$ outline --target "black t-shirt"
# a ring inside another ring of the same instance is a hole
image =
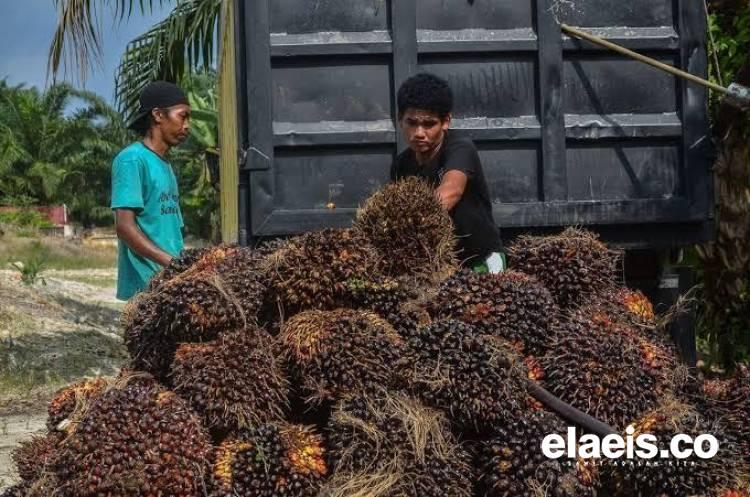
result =
[[[450,170],[462,171],[468,178],[467,185],[462,197],[450,212],[458,239],[459,257],[466,262],[474,263],[494,252],[501,250],[502,246],[499,231],[493,219],[490,197],[477,149],[471,140],[459,138],[448,133],[437,156],[422,167],[417,161],[415,152],[409,149],[398,155],[391,167],[391,181],[410,176],[424,177],[434,187],[439,186],[445,173]]]

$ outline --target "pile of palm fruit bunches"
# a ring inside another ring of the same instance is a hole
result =
[[[379,189],[362,205],[351,228],[314,232],[251,249],[231,245],[188,251],[153,279],[148,289],[133,300],[123,314],[124,338],[132,360],[117,377],[91,379],[60,390],[49,404],[48,433],[21,444],[13,454],[22,481],[3,496],[115,497],[200,496],[223,497],[515,497],[662,496],[747,497],[750,459],[750,374],[742,369],[734,379],[702,381],[680,363],[665,330],[666,318],[656,315],[647,297],[618,283],[622,258],[588,231],[571,227],[552,237],[523,236],[507,247],[511,270],[495,275],[462,271],[455,255],[452,222],[423,181],[411,178]],[[593,464],[580,458],[547,459],[539,446],[549,433],[565,434],[569,424],[530,395],[528,386],[534,383],[621,433],[654,433],[663,447],[675,433],[711,433],[721,442],[718,454],[709,461],[692,457],[675,466],[634,460],[632,465]]]

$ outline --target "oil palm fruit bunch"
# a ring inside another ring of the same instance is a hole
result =
[[[22,483],[16,484],[11,486],[7,488],[1,493],[0,492],[0,497],[26,497],[27,493],[27,484]]]
[[[420,295],[419,289],[411,285],[407,281],[388,278],[383,278],[378,281],[372,280],[350,280],[347,284],[348,295],[347,300],[350,307],[372,311],[387,321],[403,336],[407,336],[411,334],[420,326],[428,324],[431,320],[429,314],[417,301]]]
[[[738,447],[726,438],[720,427],[709,422],[691,407],[666,396],[657,408],[647,413],[630,426],[625,434],[632,434],[634,441],[639,435],[648,434],[655,436],[659,455],[664,451],[669,452],[670,442],[676,434],[686,434],[694,439],[701,434],[712,434],[719,442],[719,450],[713,458],[701,459],[694,452],[685,459],[660,460],[656,465],[653,460],[641,460],[636,453],[635,464],[648,461],[652,464],[641,464],[634,467],[609,465],[603,467],[610,487],[608,490],[616,497],[646,497],[666,495],[671,497],[712,496],[717,494],[720,489],[730,488],[746,470],[740,462]]]
[[[153,290],[182,273],[190,268],[209,251],[209,248],[187,248],[179,256],[175,257],[170,261],[169,265],[165,267],[149,281],[148,289]]]
[[[445,411],[453,422],[463,430],[482,432],[502,423],[510,409],[517,409],[525,402],[525,380],[528,374],[524,364],[511,348],[495,337],[480,334],[476,328],[459,321],[445,320],[420,328],[414,336],[409,338],[409,346],[413,355],[413,369],[409,376],[411,391],[428,405]]]
[[[181,344],[177,350],[170,375],[175,392],[188,402],[195,412],[201,415],[205,427],[220,432],[235,432],[240,429],[282,419],[288,402],[288,384],[281,367],[274,357],[272,338],[264,329],[250,328],[225,333],[214,342]]]
[[[535,497],[539,495],[554,497],[578,497],[595,496],[598,479],[595,469],[575,462],[569,464],[565,461],[548,459],[541,450],[542,440],[549,434],[564,434],[566,429],[565,424],[560,419],[546,411],[537,410],[531,411],[514,411],[491,438],[481,441],[476,448],[476,462],[482,475],[479,482],[480,495],[487,497]]]
[[[57,457],[46,469],[59,484],[54,494],[64,497],[91,497],[105,495],[132,497],[155,495],[200,496],[210,463],[211,443],[201,425],[200,420],[175,393],[165,390],[150,375],[125,372],[90,405],[80,422],[60,446]]]
[[[259,267],[260,259],[249,249],[232,247],[208,251],[190,268],[162,284],[157,290],[141,294],[131,301],[123,314],[123,326],[125,330],[125,342],[131,357],[131,368],[148,372],[162,381],[166,379],[178,343],[185,342],[193,343],[213,340],[223,331],[241,328],[256,322],[263,303],[266,290]]]
[[[724,489],[720,491],[716,494],[716,497],[750,497],[750,485],[747,489],[737,488],[728,489]]]
[[[160,310],[161,299],[150,293],[142,293],[132,298],[125,307],[121,319],[121,324],[124,331],[124,341],[130,357],[129,368],[140,371],[148,372],[161,381],[166,381],[179,339],[164,330],[169,330],[169,324],[165,316]]]
[[[369,391],[383,387],[397,387],[403,383],[403,359],[406,350],[406,343],[388,322],[371,312],[345,309],[331,311],[308,311],[298,314],[284,324],[280,337],[280,344],[283,355],[291,366],[304,390],[312,402],[331,401],[350,392]]]
[[[213,486],[212,497],[312,497],[318,495],[318,491],[328,473],[322,438],[309,427],[281,423],[283,424],[265,424],[253,429],[242,431],[237,437],[225,441],[217,448],[213,468]]]
[[[472,471],[469,454],[453,438],[446,419],[442,413],[424,406],[418,401],[400,393],[389,393],[384,391],[370,396],[354,396],[340,401],[335,408],[327,428],[333,473],[333,478],[324,489],[324,494],[333,496],[366,495],[373,497],[416,497],[427,496],[472,497]]]
[[[523,273],[511,270],[500,274],[481,274],[465,269],[442,284],[436,297],[430,300],[428,306],[430,314],[436,319],[456,319],[472,325],[481,333],[500,337],[509,342],[522,353],[527,354],[539,355],[545,352],[550,341],[551,324],[557,315],[557,307],[548,290],[534,278]]]
[[[643,353],[643,349],[626,334],[613,331],[607,322],[574,313],[571,317],[557,324],[559,328],[555,333],[555,341],[547,354],[538,358],[544,373],[544,385],[556,396],[577,408],[621,430],[645,412],[653,408],[659,396],[670,388],[663,371],[648,366],[649,357]]]
[[[617,289],[612,291],[606,291],[589,303],[581,306],[569,313],[583,316],[596,317],[611,330],[631,336],[644,338],[656,344],[665,349],[669,349],[670,353],[676,356],[677,353],[672,340],[665,328],[663,323],[658,323],[656,317],[645,318],[649,313],[642,315],[630,311],[626,306],[621,298],[626,290]],[[630,294],[632,298],[639,299],[638,294]],[[642,301],[638,306],[645,305]]]
[[[699,400],[698,406],[708,419],[718,421],[724,430],[727,436],[737,443],[746,463],[750,466],[750,371],[746,366],[742,366],[732,378],[720,380],[704,380],[702,391],[703,394]]]
[[[48,405],[48,413],[47,428],[50,432],[55,431],[68,432],[71,427],[85,411],[86,406],[102,393],[106,388],[108,383],[107,379],[100,377],[92,379],[84,380],[62,388],[55,393]]]
[[[165,328],[159,331],[174,336],[180,342],[202,341],[215,338],[220,332],[244,326],[256,320],[263,302],[265,291],[259,266],[260,262],[250,249],[237,249],[223,250],[220,257],[210,251],[187,272],[161,286],[156,295],[160,304],[159,308],[163,318],[160,322]]]
[[[458,266],[455,250],[455,239],[452,221],[449,215],[441,206],[435,196],[434,191],[422,178],[410,177],[387,185],[374,193],[357,212],[354,229],[370,242],[383,256],[384,269],[389,276],[396,277],[403,276],[431,282],[440,281],[454,273]]]
[[[590,305],[583,306],[571,313],[578,319],[591,322],[595,327],[603,332],[622,336],[629,340],[636,349],[641,353],[642,367],[657,380],[656,387],[659,392],[670,390],[674,392],[686,392],[688,387],[693,380],[686,365],[680,363],[674,343],[662,327],[634,324],[629,317],[625,316],[618,304],[606,303],[595,303]]]
[[[22,481],[28,484],[32,484],[41,477],[48,463],[53,460],[56,455],[59,445],[65,436],[56,432],[52,432],[45,435],[36,435],[29,439],[21,442],[19,446],[12,451],[11,457],[16,467],[18,474]]]
[[[658,325],[656,316],[652,302],[640,290],[633,290],[626,287],[614,287],[605,291],[595,297],[593,303],[605,308],[620,322],[640,327],[646,329],[655,329]]]
[[[256,321],[264,302],[267,289],[262,267],[266,251],[262,248],[254,250],[244,247],[228,252],[226,256],[218,260],[215,266],[215,273],[218,280],[217,287],[224,293],[225,300],[220,302],[231,302],[241,313],[241,319],[244,324]]]
[[[508,249],[510,267],[536,277],[550,292],[560,307],[564,309],[575,307],[613,286],[619,255],[609,249],[591,232],[576,228],[568,228],[556,236],[521,236]]]
[[[314,309],[329,310],[346,305],[345,299],[348,281],[376,277],[378,273],[378,258],[374,250],[365,239],[350,229],[326,229],[322,231],[307,233],[293,239],[265,259],[265,270],[269,281],[270,297],[287,317],[302,311]]]

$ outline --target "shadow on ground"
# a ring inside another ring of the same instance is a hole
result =
[[[89,303],[59,295],[55,295],[52,299],[65,308],[65,309],[77,323],[104,328],[116,332],[119,328],[119,322],[121,311],[112,307],[95,303]]]

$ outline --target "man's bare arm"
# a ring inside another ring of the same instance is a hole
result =
[[[463,172],[456,170],[450,170],[444,174],[441,184],[440,184],[436,191],[436,195],[443,208],[448,211],[452,210],[462,197],[468,182],[468,176]]]
[[[128,209],[116,209],[116,230],[118,238],[124,242],[129,248],[142,257],[146,258],[153,261],[162,266],[167,266],[170,262],[172,258],[169,254],[160,249],[140,230],[135,221],[135,211]]]

